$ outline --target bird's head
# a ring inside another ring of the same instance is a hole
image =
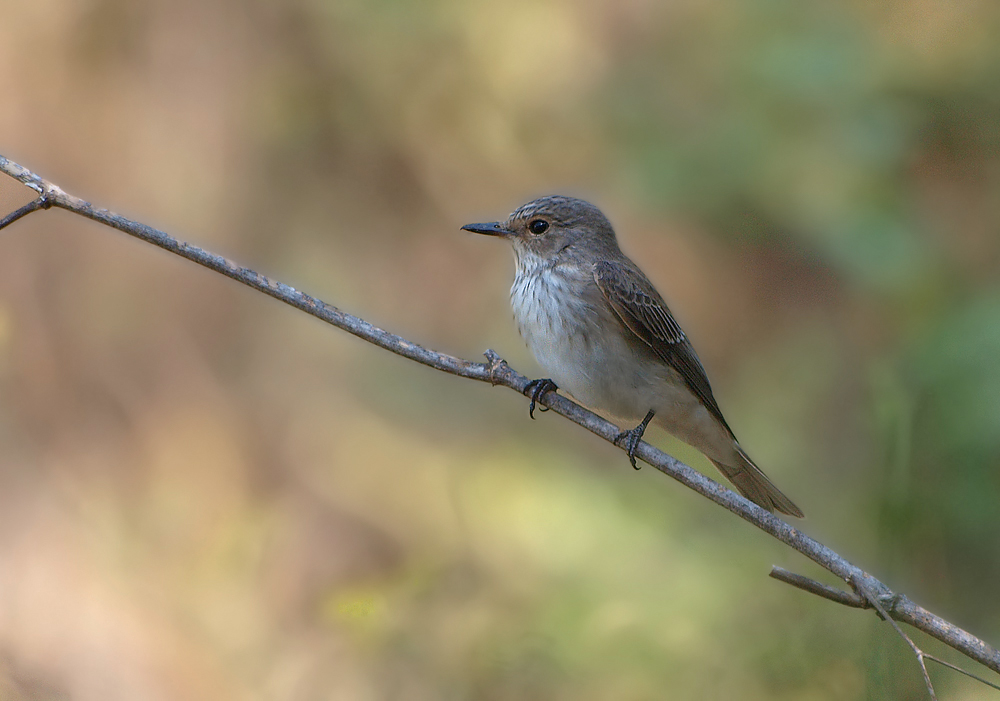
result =
[[[501,237],[511,241],[519,265],[529,259],[533,260],[550,261],[564,255],[587,256],[604,253],[610,249],[617,250],[617,244],[612,226],[600,210],[586,201],[569,197],[554,195],[540,198],[524,204],[514,211],[506,221],[468,224],[461,229],[476,233]]]

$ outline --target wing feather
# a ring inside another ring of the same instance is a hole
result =
[[[635,267],[605,260],[595,264],[594,277],[598,287],[613,310],[627,328],[651,348],[656,355],[676,370],[710,413],[733,435],[713,395],[707,376],[694,350],[683,331],[670,312],[665,302],[645,275]]]

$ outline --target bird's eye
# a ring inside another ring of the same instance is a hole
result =
[[[542,219],[535,219],[529,223],[528,227],[532,234],[538,235],[543,234],[549,227],[549,223]]]

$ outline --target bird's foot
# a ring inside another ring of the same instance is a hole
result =
[[[632,467],[637,470],[642,469],[636,464],[635,452],[643,436],[644,432],[654,415],[654,411],[651,410],[639,425],[630,430],[619,432],[615,439],[615,444],[625,448]]]
[[[557,385],[550,379],[545,378],[530,381],[525,387],[524,394],[530,398],[529,409],[529,414],[530,418],[534,419],[533,413],[536,407],[536,403],[546,392],[558,390]],[[540,411],[548,411],[549,407],[541,406]]]

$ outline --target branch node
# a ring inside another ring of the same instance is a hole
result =
[[[899,626],[880,602],[879,599],[895,600],[898,596],[892,595],[877,597],[857,575],[851,575],[848,581],[855,589],[858,594],[870,603],[882,620],[889,622],[895,631],[910,647],[918,661],[929,697],[933,701],[937,701],[936,693],[928,672],[925,659],[926,655]]]
[[[880,601],[886,610],[891,614],[896,613],[900,605],[909,600],[901,593],[896,593],[891,595],[880,597]]]
[[[490,384],[493,386],[503,383],[499,376],[508,371],[509,367],[505,360],[499,356],[496,352],[491,349],[487,349],[484,354],[488,362],[487,365]]]
[[[876,614],[881,620],[886,621],[890,620],[888,613],[882,605],[878,597],[873,594],[859,576],[853,575],[846,580],[854,590],[856,596],[866,603],[866,608],[874,608]]]

